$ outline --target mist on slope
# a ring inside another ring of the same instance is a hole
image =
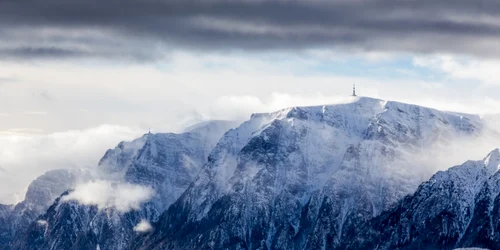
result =
[[[422,169],[416,170],[421,172],[425,180],[429,178],[438,171],[445,170],[456,165],[460,165],[469,160],[481,160],[490,152],[494,149],[500,147],[500,120],[496,120],[498,116],[486,116],[481,118],[484,126],[478,137],[463,137],[463,135],[453,135],[451,140],[446,140],[438,141],[412,157],[411,160],[422,166]]]
[[[137,137],[143,132],[122,126],[103,125],[98,127],[84,130],[75,130],[44,135],[22,134],[0,134],[0,203],[5,204],[13,204],[23,200],[28,186],[33,180],[47,171],[57,169],[71,169],[94,168],[101,157],[108,148],[114,148],[121,140],[129,140]]]

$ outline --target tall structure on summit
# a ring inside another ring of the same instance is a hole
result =
[[[358,95],[356,95],[355,84],[353,84],[353,91],[352,96],[354,96],[354,97]]]

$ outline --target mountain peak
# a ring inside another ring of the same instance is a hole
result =
[[[497,148],[488,154],[484,160],[485,167],[487,168],[491,175],[495,173],[499,170],[500,166],[500,149]]]

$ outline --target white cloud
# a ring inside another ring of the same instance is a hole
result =
[[[0,185],[0,203],[15,203],[24,199],[24,194],[30,182],[49,170],[66,168],[65,169],[95,168],[99,160],[108,148],[114,148],[120,141],[133,139],[146,132],[121,126],[109,125],[102,125],[98,127],[82,130],[75,130],[46,134],[35,134],[25,133],[33,131],[19,130],[10,130],[0,134]]]
[[[85,205],[95,205],[100,209],[114,208],[121,212],[126,212],[140,209],[140,205],[151,199],[155,191],[148,187],[126,183],[120,183],[101,180],[96,180],[86,183],[77,185],[73,192],[63,197],[62,201],[69,201],[74,200]]]
[[[141,220],[133,229],[135,232],[142,233],[151,231],[153,229],[150,223],[146,220]]]

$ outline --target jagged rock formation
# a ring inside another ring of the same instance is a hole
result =
[[[500,171],[500,152],[497,148],[489,154],[483,161],[468,161],[463,164],[435,174],[430,180],[423,183],[414,194],[405,198],[393,208],[385,212],[351,234],[345,248],[354,249],[451,249],[462,247],[478,247],[490,249],[500,249]]]

